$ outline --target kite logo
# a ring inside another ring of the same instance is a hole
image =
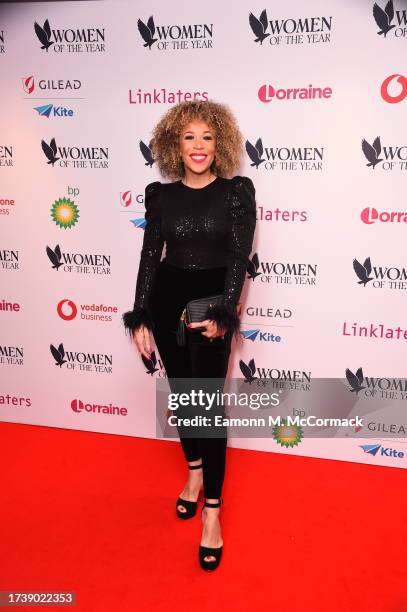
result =
[[[38,107],[34,107],[34,111],[35,109],[41,117],[42,116],[49,118],[50,116],[57,117],[64,117],[69,116],[70,118],[74,114],[73,110],[63,107],[57,107],[52,104],[48,104]]]
[[[375,456],[380,449],[380,456],[392,457],[401,459],[404,458],[405,454],[403,451],[399,451],[390,447],[388,448],[383,447],[381,444],[367,444],[358,446],[366,453]]]
[[[240,332],[243,338],[247,340],[251,340],[253,342],[256,340],[268,342],[281,342],[281,336],[276,336],[269,332],[262,332],[258,329],[253,329],[251,330],[246,330]]]

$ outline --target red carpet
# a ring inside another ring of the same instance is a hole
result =
[[[406,474],[404,470],[284,455],[228,449],[228,470],[221,516],[225,548],[221,566],[212,575],[200,569],[196,555],[200,537],[200,515],[185,523],[175,517],[175,501],[187,478],[179,443],[33,426],[1,423],[2,468],[1,473],[1,552],[0,591],[76,591],[78,602],[74,610],[87,612],[168,611],[216,612],[220,611],[335,612],[407,612],[406,563]],[[61,610],[56,606],[28,608]]]

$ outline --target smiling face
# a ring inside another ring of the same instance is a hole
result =
[[[200,175],[208,173],[215,157],[216,149],[216,136],[215,132],[205,121],[195,120],[187,124],[180,133],[180,153],[185,169],[185,174],[191,173]]]

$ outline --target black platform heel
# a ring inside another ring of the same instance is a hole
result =
[[[216,569],[219,565],[222,557],[223,546],[216,548],[206,547],[199,544],[199,560],[201,568],[208,571],[212,571]],[[224,503],[222,498],[217,502],[207,502],[206,500],[202,507],[201,515],[204,507],[211,507],[215,508],[219,507]],[[207,556],[211,556],[215,557],[215,560],[208,561],[204,559]]]
[[[198,501],[192,501],[184,500],[183,498],[179,497],[176,503],[176,513],[179,518],[186,520],[194,517],[196,513]],[[188,465],[188,468],[192,470],[195,469],[199,469],[203,467],[202,463],[198,465]],[[183,505],[186,511],[184,513],[178,509],[178,505]]]

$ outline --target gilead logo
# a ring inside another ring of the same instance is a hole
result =
[[[405,76],[398,74],[393,74],[384,80],[381,86],[381,95],[383,99],[387,102],[392,104],[402,102],[407,96],[407,79]],[[396,86],[395,83],[399,83],[399,87]]]
[[[127,408],[115,406],[110,403],[107,405],[103,405],[90,403],[86,403],[79,399],[75,399],[71,401],[71,407],[73,411],[78,413],[85,412],[95,414],[100,414],[122,416],[127,416],[128,412]]]
[[[407,212],[397,211],[392,211],[390,212],[386,211],[378,212],[377,209],[371,207],[367,207],[362,210],[360,215],[362,222],[366,224],[374,224],[375,222],[392,223],[407,223]]]
[[[331,98],[332,94],[332,89],[329,87],[319,88],[321,87],[314,87],[310,84],[308,87],[296,88],[276,88],[271,85],[263,84],[258,91],[258,96],[261,101],[265,103],[270,103],[273,99],[282,100],[292,100],[315,99],[324,99]]]

